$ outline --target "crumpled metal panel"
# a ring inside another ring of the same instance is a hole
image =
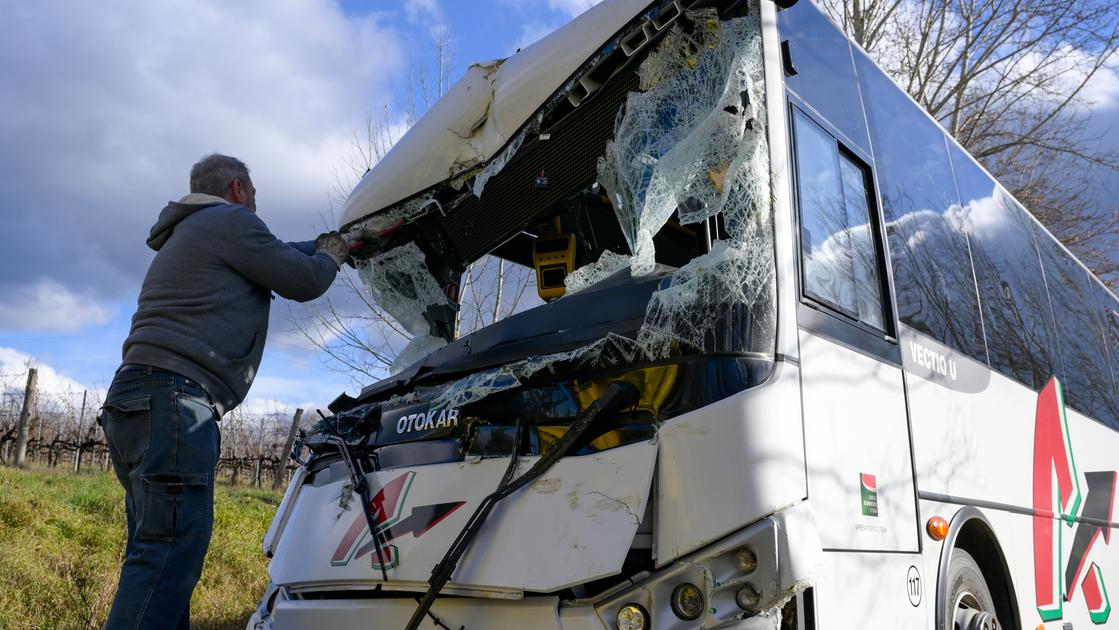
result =
[[[649,499],[657,446],[651,442],[641,442],[596,454],[562,459],[541,478],[500,502],[459,564],[445,592],[478,591],[517,593],[524,591],[549,592],[617,573],[621,568]],[[440,561],[481,500],[496,488],[507,466],[507,457],[381,471],[369,476],[373,490],[387,489],[381,503],[392,516],[386,520],[394,535],[386,554],[397,564],[387,571],[393,587],[425,591],[432,567]],[[361,551],[370,540],[357,495],[346,489],[347,476],[324,471],[316,474],[317,480],[301,489],[269,569],[274,584],[292,586],[355,584],[381,582],[373,550]],[[522,474],[538,458],[524,457],[517,472]],[[347,536],[357,521],[359,536]]]
[[[309,600],[290,600],[278,602],[273,617],[273,630],[367,630],[371,628],[397,629],[405,627],[417,605],[413,599],[395,599]],[[454,628],[498,630],[504,629],[517,630],[527,629],[538,630],[559,629],[556,597],[539,597],[524,601],[510,602],[461,598],[442,598],[434,606],[434,611],[443,622]],[[422,630],[437,630],[435,624],[425,620]]]
[[[340,225],[351,223],[476,167],[498,154],[539,107],[569,80],[570,76],[626,24],[651,4],[650,0],[607,0],[593,7],[553,33],[505,59],[472,65],[465,74],[396,144],[384,158],[364,177],[343,206]]]
[[[807,495],[803,427],[801,422],[799,369],[791,363],[781,362],[766,385],[748,390],[665,422],[658,433],[659,449],[655,523],[656,563],[659,567],[707,545],[748,524],[804,499]]]

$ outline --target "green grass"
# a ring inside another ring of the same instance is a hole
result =
[[[122,489],[113,474],[75,475],[60,472],[18,470],[0,467],[0,630],[101,628],[111,604],[125,543],[125,520]],[[215,530],[201,580],[192,599],[192,625],[198,630],[241,629],[256,606],[268,581],[260,544],[282,493],[219,485],[216,492]]]

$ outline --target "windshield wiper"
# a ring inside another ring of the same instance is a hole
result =
[[[635,385],[623,381],[614,381],[607,388],[603,395],[592,403],[576,418],[562,438],[527,471],[519,477],[512,479],[517,459],[516,445],[519,440],[515,439],[510,465],[496,490],[481,501],[478,507],[439,563],[433,568],[428,589],[406,627],[409,630],[416,630],[427,614],[439,593],[449,580],[458,562],[480,530],[488,516],[499,501],[538,478],[560,459],[569,453],[590,426],[600,415],[612,413],[633,406],[639,401],[640,393]],[[520,421],[518,421],[517,438],[520,432]]]

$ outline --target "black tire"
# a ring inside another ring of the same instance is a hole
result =
[[[954,549],[951,556],[944,615],[947,630],[999,630],[1004,626],[996,620],[997,610],[984,577],[978,565],[969,553],[961,549]],[[966,619],[965,623],[961,626],[960,619]]]

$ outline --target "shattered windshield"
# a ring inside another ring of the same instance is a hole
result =
[[[759,26],[756,13],[724,20],[713,8],[685,13],[637,62],[619,66],[594,96],[559,118],[544,109],[485,166],[347,228],[347,237],[376,240],[379,250],[358,262],[358,273],[373,298],[412,337],[391,369],[395,375],[417,377],[419,361],[433,370],[442,359],[482,354],[527,338],[541,340],[492,365],[438,386],[440,402],[456,407],[514,387],[543,373],[644,363],[693,354],[772,354],[775,340],[773,235],[764,88]],[[502,333],[461,335],[455,324],[463,274],[469,264],[487,254],[533,271],[544,304],[491,326]],[[630,321],[627,309],[637,308],[637,324],[595,332],[573,349],[549,338],[572,334],[587,323],[565,314],[567,330],[541,330],[533,325],[566,302],[593,294],[608,307],[620,286],[648,286],[638,298],[619,300],[617,321]],[[615,51],[608,45],[590,67],[601,67]]]

